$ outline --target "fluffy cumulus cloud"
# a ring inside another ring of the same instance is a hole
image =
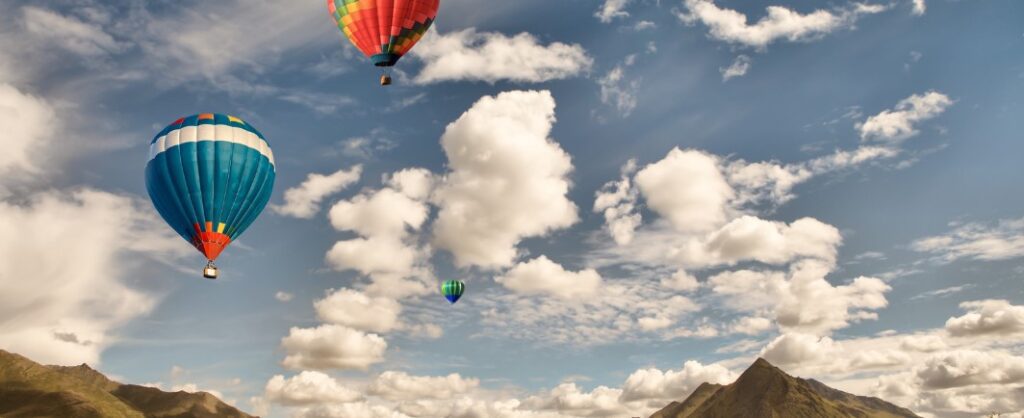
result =
[[[988,225],[980,223],[950,224],[954,229],[948,233],[919,239],[911,244],[911,248],[917,251],[935,254],[943,262],[950,262],[960,259],[971,259],[989,261],[1012,259],[1024,256],[1024,218],[1019,219],[1003,220],[993,225]]]
[[[572,77],[588,71],[594,61],[580,45],[556,42],[543,46],[534,35],[525,32],[512,36],[489,32],[478,32],[472,28],[444,34],[435,31],[429,32],[411,53],[426,64],[414,80],[418,83],[426,84],[447,81],[471,80],[493,83],[502,80],[521,82],[541,82]]]
[[[446,376],[415,376],[402,372],[388,371],[379,375],[368,388],[368,393],[386,399],[397,401],[406,401],[430,399],[450,399],[474,390],[479,386],[479,380],[474,378],[464,378],[458,374],[453,373]]]
[[[351,199],[339,202],[330,209],[330,221],[335,228],[341,231],[354,231],[364,236],[373,237],[381,236],[388,237],[404,237],[410,229],[419,229],[427,219],[428,209],[425,203],[413,199],[399,191],[389,188],[385,188],[370,194],[362,194]]]
[[[429,206],[426,200],[432,191],[434,181],[431,173],[425,169],[411,168],[388,175],[385,180],[387,187],[372,191],[368,191],[347,200],[339,201],[329,210],[329,219],[336,230],[356,232],[360,237],[338,241],[326,254],[326,263],[335,270],[355,270],[371,278],[373,282],[365,289],[372,294],[396,298],[424,294],[429,290],[423,280],[425,259],[430,253],[429,248],[420,245],[418,232],[428,220]]]
[[[990,384],[1003,384],[1024,383],[1024,357],[1016,356],[999,352],[985,352],[966,350],[959,350],[931,357],[916,373],[925,388],[938,389]]]
[[[915,125],[923,121],[934,118],[942,113],[953,104],[953,100],[941,93],[934,91],[930,91],[920,95],[916,94],[902,100],[891,110],[885,110],[878,114],[870,117],[858,127],[862,139],[866,141],[893,142],[898,142],[914,136],[919,133]]]
[[[291,328],[289,335],[282,339],[281,346],[288,353],[281,365],[292,370],[305,370],[352,369],[365,370],[371,365],[383,361],[383,356],[387,348],[387,342],[378,335],[366,333],[340,325],[327,324],[312,328]]]
[[[709,36],[718,40],[747,47],[764,48],[780,39],[792,42],[814,40],[839,29],[850,27],[863,15],[878,13],[885,10],[885,6],[854,3],[851,7],[837,10],[818,10],[805,14],[780,6],[767,6],[767,15],[753,24],[748,23],[747,16],[735,10],[720,7],[711,0],[683,0],[684,10],[677,15],[684,23],[693,24],[699,22],[709,27]]]
[[[676,229],[686,232],[704,232],[709,231],[725,223],[729,214],[728,201],[733,198],[735,192],[727,182],[719,166],[718,157],[698,151],[675,148],[664,158],[641,169],[636,176],[636,182],[646,201],[648,207],[672,223]]]
[[[701,383],[728,384],[734,381],[738,376],[727,368],[717,364],[705,365],[695,361],[687,361],[680,370],[670,370],[664,371],[654,368],[641,369],[630,374],[623,385],[621,397],[621,401],[656,401],[648,403],[659,404],[684,399],[689,396]]]
[[[548,91],[512,91],[482,98],[454,122],[448,125],[441,141],[451,170],[443,177],[433,198],[440,210],[434,225],[434,240],[437,245],[452,252],[459,267],[473,265],[490,268],[510,265],[517,256],[517,244],[524,238],[545,235],[552,231],[570,226],[578,220],[576,205],[565,196],[571,185],[568,176],[573,167],[569,155],[549,137],[554,119],[555,100]]]
[[[361,292],[349,289],[339,289],[328,294],[326,298],[317,301],[313,304],[319,318],[326,323],[341,325],[360,330],[383,333],[390,332],[399,326],[399,316],[402,311],[401,305],[393,299],[381,297],[371,297]]]
[[[600,275],[593,268],[577,272],[568,271],[563,267],[544,256],[529,261],[520,263],[495,280],[507,288],[517,293],[549,295],[564,298],[584,297],[594,294],[602,283]]]
[[[327,197],[336,193],[357,182],[361,176],[362,166],[358,165],[346,170],[342,169],[332,174],[326,175],[314,173],[309,174],[304,182],[298,186],[285,191],[285,203],[281,205],[274,205],[271,209],[280,214],[305,219],[310,219],[319,212],[321,202]]]
[[[788,273],[769,271],[756,271],[744,270],[719,273],[709,279],[709,284],[716,294],[720,295],[733,309],[743,312],[759,312],[766,310],[773,312],[777,323],[784,329],[819,334],[846,327],[852,322],[868,319],[876,319],[877,315],[873,311],[886,307],[888,303],[885,294],[892,289],[878,278],[860,277],[845,285],[834,286],[825,279],[833,267],[831,263],[808,259],[794,263]]]
[[[946,323],[945,328],[952,336],[969,337],[974,336],[993,335],[997,336],[1024,333],[1024,306],[1011,305],[1007,300],[984,300],[960,303],[961,308],[967,311],[966,315],[950,318]]]
[[[605,219],[606,228],[617,244],[623,245],[628,244],[632,241],[635,229],[642,223],[642,216],[636,209],[639,192],[632,185],[631,175],[636,171],[636,160],[631,158],[622,168],[622,175],[619,180],[607,183],[595,194],[595,202],[593,208],[594,212],[603,212]]]
[[[276,375],[267,382],[265,389],[264,399],[274,403],[290,406],[300,406],[330,403],[341,403],[354,402],[363,399],[362,393],[344,386],[331,377],[323,373],[314,371],[306,371],[287,379],[281,375]]]

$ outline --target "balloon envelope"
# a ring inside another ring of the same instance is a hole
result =
[[[210,260],[215,260],[226,247],[251,225],[269,201],[275,178],[275,168],[273,154],[262,134],[240,118],[221,114],[199,114],[180,119],[165,128],[152,140],[146,172],[146,187],[154,206],[165,221],[180,235]]]
[[[465,284],[460,281],[450,280],[443,283],[441,287],[441,291],[445,298],[452,304],[458,301],[462,296],[465,289]]]
[[[334,20],[352,44],[365,54],[377,66],[387,67],[392,66],[417,43],[434,21],[439,7],[440,0],[327,0],[328,8]]]

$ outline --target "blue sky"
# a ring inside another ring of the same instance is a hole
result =
[[[703,381],[728,383],[759,355],[797,376],[813,377],[854,393],[882,397],[931,417],[966,417],[992,411],[1021,414],[1024,409],[1024,195],[1019,193],[1024,62],[1024,3],[1005,0],[855,2],[682,0],[525,1],[490,4],[473,0],[444,0],[434,30],[397,66],[395,86],[378,87],[377,73],[332,24],[321,1],[49,1],[0,2],[0,238],[0,346],[46,363],[91,364],[119,380],[175,390],[211,390],[244,410],[274,417],[596,417],[646,414],[686,395]],[[150,138],[169,122],[200,111],[237,114],[266,134],[277,159],[277,180],[270,208],[218,261],[223,277],[214,283],[200,279],[201,256],[163,225],[147,199],[142,178]],[[467,295],[451,307],[435,289],[444,279],[466,280]]]

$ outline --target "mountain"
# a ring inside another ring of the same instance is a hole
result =
[[[683,402],[674,402],[653,414],[651,418],[838,418],[852,417],[863,418],[921,418],[911,411],[891,404],[877,398],[857,396],[831,388],[817,381],[792,377],[759,357],[734,383],[724,386],[705,383],[700,386]]]
[[[124,385],[112,380],[85,364],[73,367],[43,366],[19,355],[0,350],[0,416],[5,418],[40,417],[131,418],[254,418],[221,401],[209,393],[165,392],[158,389],[134,385]]]

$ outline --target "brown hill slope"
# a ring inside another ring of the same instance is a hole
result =
[[[132,418],[253,418],[207,393],[164,392],[157,389],[131,385],[123,385],[110,379],[86,365],[71,367],[43,366],[19,355],[0,350],[0,416],[7,418],[35,417]]]
[[[763,359],[758,359],[733,383],[726,386],[702,385],[683,403],[674,402],[662,410],[655,413],[651,418],[844,418],[848,417],[867,418],[920,418],[911,411],[896,406],[876,398],[861,397],[830,388],[819,382],[792,377]]]

